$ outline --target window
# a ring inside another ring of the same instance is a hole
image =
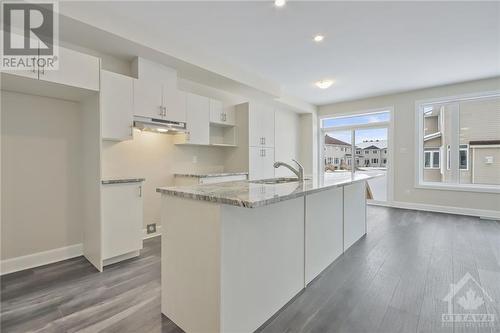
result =
[[[378,163],[378,159],[377,158],[373,158],[372,161],[373,164],[377,164]]]
[[[382,161],[383,164],[385,165],[387,163],[387,159],[384,158]]]
[[[417,177],[419,186],[446,189],[453,189],[500,193],[500,164],[496,163],[496,156],[500,156],[500,91],[486,93],[439,99],[423,102],[417,102],[418,126],[418,160]],[[430,169],[439,169],[434,171]]]
[[[467,144],[462,144],[460,145],[459,154],[459,169],[462,170],[467,170],[469,169],[468,165],[469,155],[469,145]]]
[[[356,150],[356,154],[359,154],[357,155],[361,154],[361,150]]]
[[[339,164],[339,158],[335,158],[335,162],[333,163],[338,164]]]
[[[369,152],[370,151],[366,150],[364,151],[365,155],[369,154]]]
[[[386,154],[387,154],[387,149],[384,149],[383,153]]]
[[[377,154],[377,150],[372,150],[373,155],[374,154]]]
[[[381,122],[388,122],[390,119],[390,111],[384,111],[382,112],[378,112],[360,115],[339,117],[331,118],[326,118],[322,120],[321,127],[324,128],[337,127],[358,125],[363,124],[369,123],[371,124]]]
[[[429,169],[439,169],[440,167],[440,153],[439,148],[432,148],[430,149],[425,149],[424,154],[424,168]]]

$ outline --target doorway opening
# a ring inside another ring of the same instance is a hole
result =
[[[384,202],[389,200],[389,180],[388,173],[390,166],[390,132],[391,110],[387,109],[373,112],[337,117],[326,117],[321,120],[322,147],[321,152],[321,161],[322,175],[325,182],[352,176],[354,173],[367,175],[382,174],[381,176],[368,180],[367,194],[369,199],[376,201]]]

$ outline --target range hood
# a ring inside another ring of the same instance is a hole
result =
[[[142,131],[148,131],[167,134],[171,134],[184,133],[187,131],[185,122],[179,122],[160,119],[137,116],[134,116],[134,127],[139,129]]]

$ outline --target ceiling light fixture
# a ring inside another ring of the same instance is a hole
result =
[[[324,40],[324,36],[322,35],[318,35],[314,36],[313,40],[318,43],[322,42]]]
[[[275,0],[274,3],[275,6],[278,7],[284,7],[286,3],[286,0]]]
[[[314,84],[319,88],[322,89],[326,89],[332,86],[333,82],[334,84],[333,80],[325,79],[323,80],[318,81]]]

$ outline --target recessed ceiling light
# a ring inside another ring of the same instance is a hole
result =
[[[281,7],[285,6],[286,2],[286,0],[275,0],[274,3],[276,7]]]
[[[324,36],[322,35],[318,35],[314,36],[313,40],[318,43],[323,41],[324,40]]]
[[[318,81],[314,84],[319,88],[322,89],[326,89],[332,86],[333,82],[334,84],[333,80],[325,79],[323,80]]]

